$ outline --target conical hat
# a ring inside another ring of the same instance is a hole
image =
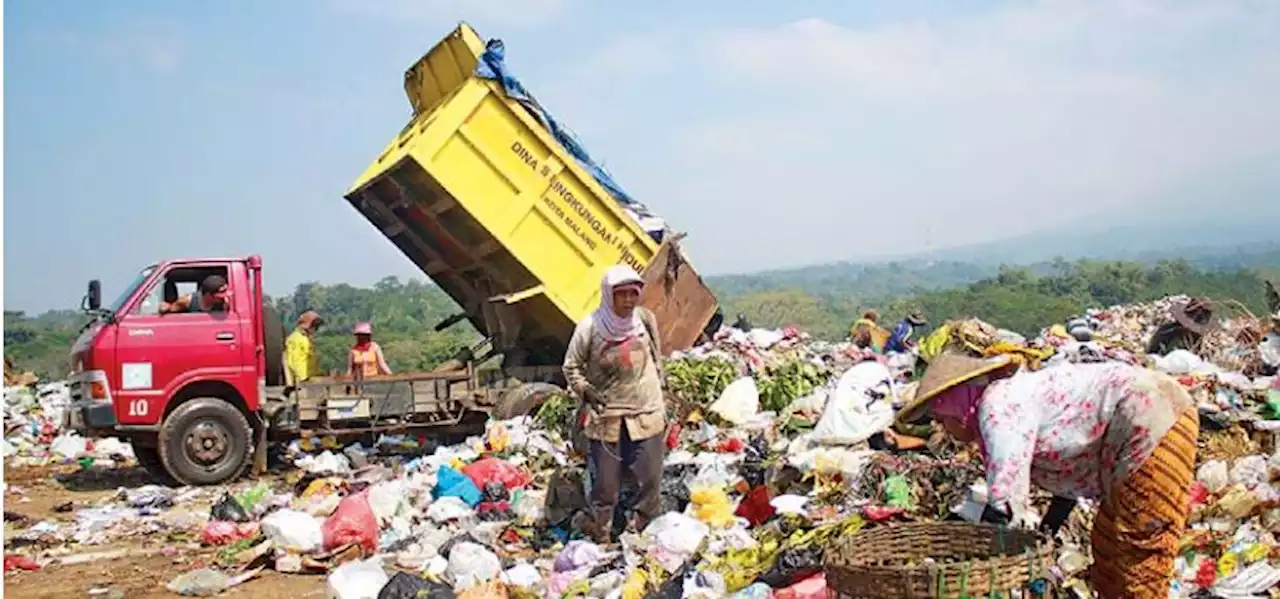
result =
[[[945,352],[935,357],[929,364],[917,386],[915,394],[898,413],[896,421],[903,424],[913,422],[922,415],[930,400],[946,390],[984,375],[1017,364],[1013,356],[1003,355],[987,358],[975,358],[952,352]]]

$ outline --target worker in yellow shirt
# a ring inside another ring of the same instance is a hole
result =
[[[285,344],[287,383],[292,386],[305,381],[319,374],[319,368],[313,338],[323,324],[323,320],[316,312],[308,310],[299,316],[295,329],[287,338]]]

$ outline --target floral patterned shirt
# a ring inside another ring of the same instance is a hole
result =
[[[1122,363],[1084,364],[1067,363],[993,382],[986,390],[978,411],[991,505],[1027,506],[1031,481],[1058,496],[1072,498],[1102,496],[1145,462],[1182,412],[1195,404],[1178,382],[1160,373]]]

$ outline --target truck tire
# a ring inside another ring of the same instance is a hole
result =
[[[533,415],[551,395],[566,393],[563,389],[553,384],[540,382],[522,384],[506,392],[501,398],[495,407],[492,413],[494,417],[503,420],[525,415]]]
[[[168,473],[161,460],[158,448],[133,445],[132,449],[139,466],[145,470],[157,483],[166,486],[173,486],[177,481]]]
[[[264,302],[261,312],[264,344],[265,382],[266,386],[281,386],[285,385],[283,358],[285,330],[277,312]]]
[[[166,471],[181,484],[194,486],[219,484],[232,481],[240,476],[249,465],[253,455],[253,429],[243,414],[229,402],[215,397],[199,397],[188,401],[177,407],[165,420],[159,435],[159,454]]]

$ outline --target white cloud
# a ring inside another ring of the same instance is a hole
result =
[[[535,26],[553,19],[563,13],[574,0],[491,0],[480,2],[473,0],[327,0],[327,7],[336,13],[388,20],[418,22],[426,19],[455,21],[464,19],[509,26]]]
[[[981,14],[848,28],[822,19],[805,19],[779,26],[715,31],[704,37],[705,77],[714,77],[735,102],[703,97],[688,100],[748,107],[714,117],[676,136],[674,165],[682,175],[667,184],[671,196],[684,198],[666,217],[692,231],[714,218],[685,203],[734,204],[737,227],[770,232],[777,243],[736,245],[690,238],[716,268],[746,268],[917,249],[926,239],[935,246],[987,240],[1082,218],[1165,208],[1181,187],[1201,186],[1226,172],[1280,158],[1280,2],[1165,3],[1148,0],[1102,2],[1048,1]],[[894,225],[864,227],[857,223],[888,220]]]

